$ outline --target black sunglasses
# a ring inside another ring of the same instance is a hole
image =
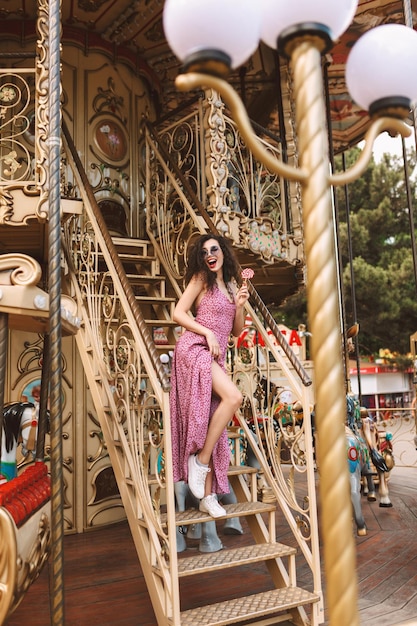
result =
[[[218,246],[211,246],[209,250],[203,248],[201,252],[203,258],[205,258],[210,255],[211,256],[217,256],[220,251],[220,247]]]

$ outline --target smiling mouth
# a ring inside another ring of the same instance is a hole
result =
[[[208,260],[207,263],[211,270],[212,269],[216,266],[217,260],[216,258],[212,258]]]

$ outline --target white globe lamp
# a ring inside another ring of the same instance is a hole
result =
[[[373,116],[377,116],[390,114],[395,116],[397,111],[399,117],[407,115],[412,105],[417,99],[417,32],[407,26],[396,24],[386,24],[370,30],[357,41],[350,52],[346,66],[346,81],[348,89],[354,101]]]
[[[183,63],[185,71],[203,71],[220,75],[226,75],[230,68],[235,69],[246,61],[258,47],[260,36],[261,16],[259,2],[250,0],[166,0],[163,15],[163,26],[168,43],[175,54]]]
[[[262,7],[262,17],[261,38],[268,46],[285,51],[287,42],[299,36],[306,35],[318,36],[324,43],[324,49],[328,49],[341,34],[346,30],[353,18],[358,4],[358,0],[259,0]]]

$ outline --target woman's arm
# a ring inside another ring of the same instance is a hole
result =
[[[248,287],[245,281],[237,291],[235,295],[236,310],[234,322],[232,330],[232,334],[237,337],[239,336],[243,329],[245,320],[245,312],[244,307],[249,297]]]
[[[199,276],[194,276],[189,283],[179,300],[174,310],[173,316],[173,320],[187,330],[205,336],[209,350],[213,357],[218,357],[220,353],[220,347],[216,335],[209,329],[195,321],[189,314],[194,304],[198,304],[206,288],[203,280]]]
[[[205,289],[205,285],[202,279],[196,276],[191,279],[191,280],[178,301],[173,314],[173,320],[187,330],[204,335],[207,329],[203,326],[195,321],[189,314],[193,307],[193,305],[199,301]]]

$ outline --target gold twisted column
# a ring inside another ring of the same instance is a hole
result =
[[[328,137],[324,102],[320,52],[309,40],[298,44],[292,51],[291,58],[293,64],[300,165],[308,174],[302,185],[304,237],[307,271],[308,316],[312,335],[311,347],[315,376],[317,444],[316,457],[318,462],[321,517],[327,592],[330,623],[335,626],[354,626],[358,624],[357,600],[356,551],[352,529],[352,518],[344,426],[346,411],[339,303],[331,192],[329,185]]]

